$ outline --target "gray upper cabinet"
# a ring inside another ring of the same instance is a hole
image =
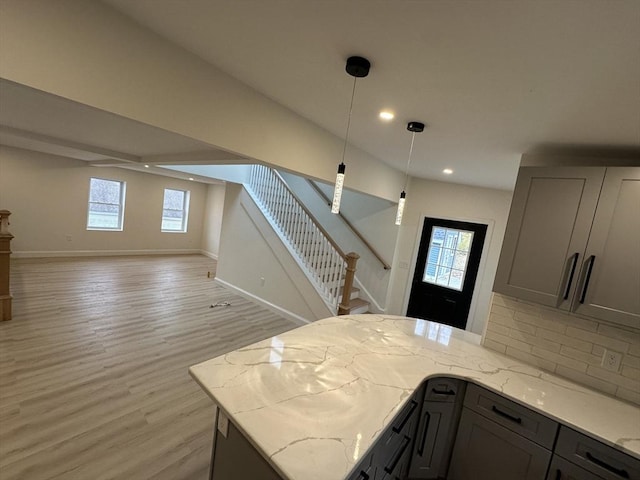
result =
[[[608,168],[607,169],[590,236],[582,262],[575,302],[574,312],[635,327],[640,324],[640,168]]]
[[[533,302],[626,325],[636,325],[640,318],[640,167],[522,167],[519,172],[493,291]]]

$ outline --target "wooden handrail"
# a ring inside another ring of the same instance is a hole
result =
[[[0,210],[0,321],[12,320],[12,310],[11,306],[12,298],[10,294],[10,243],[13,236],[9,233],[8,228],[9,223],[8,219],[11,214],[8,210]]]
[[[288,192],[292,195],[299,205],[303,210],[311,219],[327,240],[340,256],[347,262],[349,256],[344,253],[331,237],[327,231],[325,230],[317,219],[309,210],[304,204],[301,200],[292,190],[288,185],[282,176],[275,169],[271,169],[276,176],[281,182]]]
[[[385,270],[389,270],[391,267],[374,248],[362,235],[351,223],[346,217],[340,213],[337,213],[343,221],[364,244],[382,264]],[[306,179],[307,181],[314,189],[324,200],[329,205],[331,205],[331,201],[313,181],[309,179]]]
[[[346,272],[341,301],[338,307],[338,315],[346,315],[350,313],[350,308],[349,306],[352,287],[355,274],[357,261],[360,257],[354,252],[350,252],[347,256],[347,263]]]

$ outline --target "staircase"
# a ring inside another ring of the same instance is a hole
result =
[[[354,253],[345,254],[297,197],[277,171],[261,165],[253,165],[251,171],[249,180],[245,185],[246,190],[263,212],[265,216],[327,305],[336,315],[366,313],[369,309],[369,302],[359,298],[359,289],[352,287],[356,263],[359,256]]]

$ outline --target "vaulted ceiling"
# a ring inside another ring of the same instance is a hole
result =
[[[411,135],[406,129],[406,122],[416,120],[427,124],[425,132],[416,136],[410,173],[418,177],[503,189],[512,189],[521,153],[538,153],[629,156],[640,158],[640,2],[634,0],[603,1],[599,0],[532,1],[474,0],[325,0],[103,0],[107,4],[161,36],[195,54],[263,94],[336,135],[344,137],[353,80],[343,69],[348,55],[364,55],[372,64],[370,75],[357,81],[349,138],[350,142],[399,170],[406,168]],[[106,156],[116,150],[131,155],[148,155],[212,149],[188,139],[74,105],[61,105],[70,119],[80,113],[83,120],[48,125],[41,114],[37,131],[80,143],[107,145]],[[2,123],[24,128],[9,107],[25,115],[24,125],[33,125],[21,105],[4,103]],[[395,112],[394,120],[382,122],[377,115],[382,108]],[[54,106],[55,99],[42,97],[39,106]],[[0,132],[6,142],[11,142],[11,129]],[[92,124],[90,118],[110,126],[105,129]],[[12,94],[35,95],[15,87]],[[442,175],[445,168],[454,170],[451,176]],[[3,85],[4,92],[11,91],[12,85]]]

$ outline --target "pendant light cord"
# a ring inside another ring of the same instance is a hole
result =
[[[347,125],[342,155],[342,163],[344,163],[349,134],[351,119],[356,86],[357,77],[354,76],[353,88],[352,89],[351,100],[349,109]]]
[[[414,144],[415,134],[417,132],[412,132],[412,136],[409,154],[406,170],[405,175],[405,181],[403,190],[406,191],[407,186],[408,182],[408,173],[411,161],[413,148]]]

